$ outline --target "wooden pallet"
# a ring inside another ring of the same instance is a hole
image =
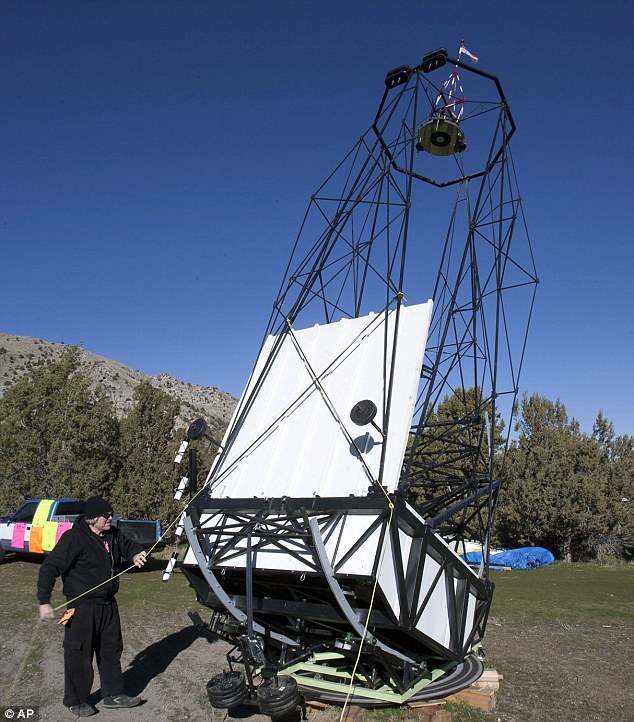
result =
[[[480,678],[468,688],[440,700],[413,702],[408,705],[413,715],[421,722],[451,722],[451,714],[444,706],[446,702],[452,702],[466,704],[486,712],[494,711],[496,704],[496,693],[499,689],[500,681],[504,678],[494,669],[485,669]],[[342,722],[365,722],[367,709],[356,705],[348,705],[345,710]],[[329,705],[316,701],[306,701],[306,706],[318,710],[325,710]]]
[[[503,679],[503,675],[499,674],[496,669],[485,669],[481,677],[470,686],[474,688],[487,689],[491,689],[495,691],[499,691],[500,683]]]
[[[495,709],[496,703],[496,692],[491,689],[485,689],[477,687],[471,687],[447,697],[446,701],[466,704],[486,712],[491,712]]]
[[[487,669],[478,680],[469,687],[442,700],[436,700],[432,702],[423,702],[413,703],[409,705],[416,717],[423,722],[450,722],[452,716],[442,707],[446,701],[465,704],[487,712],[494,711],[496,704],[496,693],[499,689],[500,681],[504,677],[493,669]]]

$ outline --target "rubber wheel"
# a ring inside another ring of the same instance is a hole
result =
[[[207,682],[207,693],[211,704],[214,708],[223,709],[230,709],[238,706],[243,702],[247,695],[247,689],[244,674],[240,672],[225,672],[215,676]]]
[[[296,680],[290,676],[278,676],[265,681],[259,686],[256,693],[261,713],[273,717],[282,717],[296,709],[300,702],[300,696]]]

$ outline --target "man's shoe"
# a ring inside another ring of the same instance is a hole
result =
[[[130,708],[138,706],[142,701],[140,697],[131,697],[125,694],[121,694],[114,696],[110,696],[104,697],[104,708]]]
[[[91,705],[87,703],[82,703],[77,705],[69,706],[70,711],[76,718],[81,717],[87,717],[91,716],[95,714],[97,710]]]

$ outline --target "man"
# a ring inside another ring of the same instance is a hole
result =
[[[42,564],[37,585],[40,619],[54,619],[54,611],[50,603],[51,594],[57,577],[61,575],[69,609],[75,609],[65,627],[64,648],[65,692],[63,701],[75,717],[87,717],[96,713],[96,709],[87,702],[94,678],[93,655],[99,671],[104,708],[129,708],[141,704],[141,699],[123,694],[123,679],[120,661],[123,645],[118,608],[115,598],[119,585],[117,574],[121,561],[128,560],[138,567],[145,565],[146,555],[139,544],[127,538],[115,528],[111,526],[113,511],[109,503],[99,496],[87,499],[85,515],[79,517],[71,529],[62,535],[58,543]]]

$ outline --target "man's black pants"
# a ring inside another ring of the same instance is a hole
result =
[[[93,662],[93,654],[96,659],[101,683],[102,697],[115,696],[123,692],[123,681],[120,660],[123,646],[118,608],[115,600],[104,604],[81,602],[76,606],[74,615],[66,626],[63,645],[64,651],[65,685],[64,704],[69,707],[86,702],[90,694],[94,677]]]

